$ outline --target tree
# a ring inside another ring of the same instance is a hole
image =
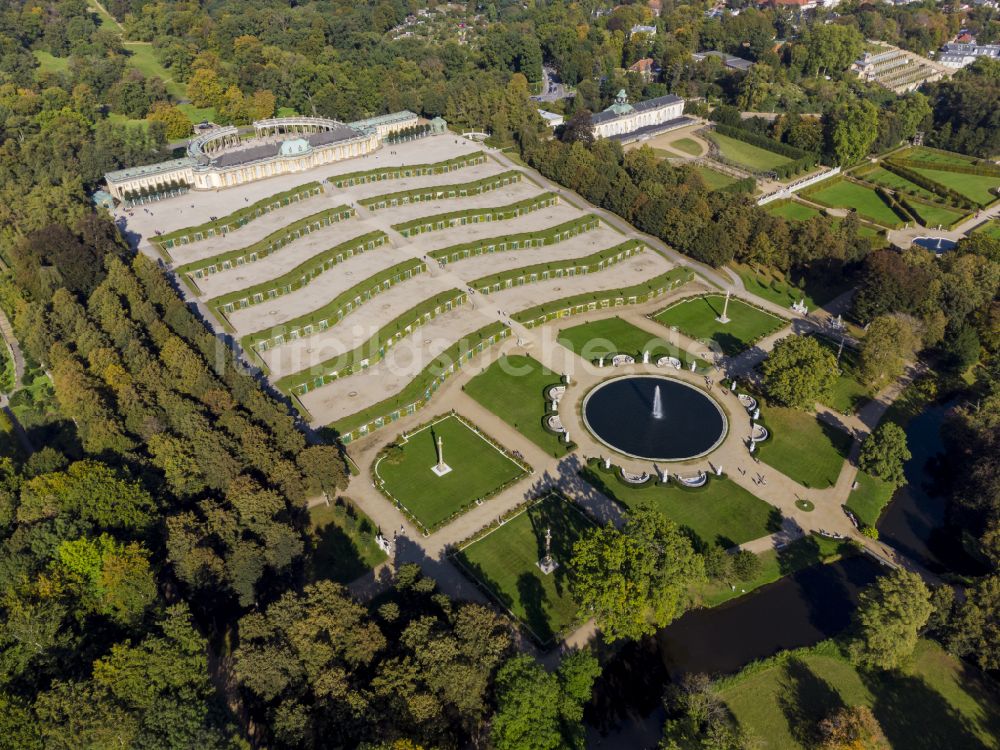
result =
[[[817,402],[827,397],[838,376],[838,369],[835,357],[812,336],[791,335],[780,340],[762,365],[765,386],[770,397],[783,405],[804,410],[812,410]]]
[[[497,711],[492,722],[491,733],[494,747],[498,750],[559,750],[584,747],[582,726],[583,706],[590,698],[593,682],[600,673],[598,661],[588,652],[580,651],[565,657],[555,674],[547,672],[530,655],[519,655],[506,662],[499,670],[496,677]]]
[[[577,143],[581,143],[588,146],[594,142],[594,134],[591,119],[592,113],[584,108],[573,113],[564,123],[560,137],[563,142],[568,144]]]
[[[195,71],[187,85],[188,95],[196,107],[217,107],[222,101],[224,89],[215,70],[202,68]]]
[[[157,102],[153,107],[147,119],[152,122],[162,122],[166,128],[166,137],[170,140],[182,139],[190,135],[192,131],[192,125],[190,119],[177,107],[165,102]]]
[[[624,638],[638,638],[666,625],[685,610],[690,585],[704,579],[704,566],[700,556],[693,551],[689,540],[676,525],[654,510],[642,508],[632,512],[622,532],[610,525],[596,529],[576,543],[570,563],[572,592],[579,603],[581,616],[594,617],[609,642]]]
[[[824,122],[828,151],[833,155],[840,166],[847,166],[859,161],[869,153],[878,133],[878,110],[869,100],[852,98],[824,116]]]
[[[897,485],[903,484],[904,479],[903,466],[912,456],[907,446],[907,437],[905,431],[897,424],[890,422],[883,422],[864,441],[859,458],[859,465],[862,470],[884,481]]]
[[[850,706],[837,709],[833,714],[821,721],[818,728],[821,741],[818,750],[889,750],[890,746],[882,731],[880,726],[871,709],[866,706]]]
[[[855,633],[848,648],[852,660],[860,666],[887,670],[899,668],[912,654],[917,644],[919,634],[931,615],[930,592],[918,574],[899,568],[880,577],[862,592],[855,618]]]
[[[995,670],[1000,668],[1000,575],[995,573],[979,579],[972,587],[966,589],[966,599],[957,605],[955,615],[950,625],[947,643],[949,650],[958,655],[972,660],[985,670]]]
[[[759,557],[753,551],[740,549],[731,556],[731,566],[733,573],[737,579],[744,582],[753,580],[761,571],[762,565]]]
[[[919,344],[919,338],[915,321],[907,316],[894,314],[877,317],[868,326],[859,352],[859,376],[864,384],[876,390],[894,380],[901,375],[908,360],[912,359]]]

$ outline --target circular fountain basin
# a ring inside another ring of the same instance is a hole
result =
[[[664,376],[644,375],[614,378],[598,385],[584,399],[582,410],[585,425],[598,441],[616,451],[631,457],[654,461],[681,461],[700,457],[717,448],[727,433],[728,423],[724,413],[714,399],[693,385]],[[658,387],[663,415],[659,418],[653,415]]]

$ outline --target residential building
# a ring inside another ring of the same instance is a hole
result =
[[[995,59],[1000,59],[1000,45],[996,44],[986,45],[979,45],[974,42],[968,43],[946,43],[942,48],[937,60],[940,64],[950,68],[962,68],[972,63],[979,57],[989,57]]]

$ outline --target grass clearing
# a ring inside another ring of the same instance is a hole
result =
[[[892,228],[901,224],[901,220],[891,208],[877,195],[873,189],[845,180],[839,180],[814,192],[810,192],[807,197],[816,201],[836,208],[855,209],[859,214],[880,225]]]
[[[33,54],[39,63],[38,73],[59,73],[67,71],[69,66],[69,57],[56,57],[44,50],[34,50]]]
[[[934,168],[913,168],[914,171],[934,181],[963,195],[978,204],[984,206],[997,199],[997,195],[990,190],[1000,187],[1000,177],[995,176],[966,174],[933,169]]]
[[[769,748],[816,748],[815,729],[818,722],[842,705],[864,705],[871,708],[893,750],[980,750],[999,747],[1000,715],[996,685],[976,670],[946,653],[937,643],[921,639],[910,664],[897,672],[866,672],[856,669],[833,646],[802,650],[766,668],[752,668],[722,683],[720,694],[739,724],[755,736],[768,738]]]
[[[189,119],[194,125],[205,121],[214,122],[217,116],[216,111],[214,107],[209,107],[199,108],[192,104],[179,104],[178,107]]]
[[[724,295],[706,295],[701,297],[683,300],[655,314],[652,319],[668,327],[675,327],[682,333],[694,339],[708,339],[717,343],[725,354],[732,355],[739,353],[757,340],[787,325],[784,319],[735,298],[730,299],[727,312],[730,322],[723,324],[716,320],[722,313],[725,301]]]
[[[387,556],[374,541],[377,530],[372,521],[348,500],[339,498],[330,505],[320,505],[309,508],[310,524],[310,536],[313,547],[310,575],[311,580],[329,579],[346,585],[386,560]]]
[[[606,495],[631,510],[642,507],[651,508],[682,527],[697,539],[700,549],[715,544],[725,549],[780,531],[781,512],[727,478],[712,476],[705,487],[696,489],[684,488],[674,482],[666,484],[651,483],[641,487],[627,485],[616,477],[613,470],[606,470],[596,461],[592,461],[582,472],[583,478]]]
[[[464,387],[464,392],[552,456],[563,456],[567,451],[567,446],[558,436],[546,430],[542,423],[548,411],[545,393],[549,386],[558,384],[561,377],[527,355],[504,355],[494,362],[482,373],[471,379]]]
[[[703,152],[703,147],[695,140],[687,137],[683,137],[669,143],[669,145],[679,150],[694,156],[700,156]]]
[[[777,216],[793,221],[805,221],[816,216],[823,216],[822,212],[815,208],[798,202],[793,200],[788,201],[777,201],[767,206],[764,210],[773,215]]]
[[[402,438],[376,461],[373,472],[381,487],[415,518],[427,531],[435,529],[476,503],[525,475],[524,469],[456,415],[449,415]],[[442,439],[444,462],[453,470],[438,478],[431,469],[437,462],[437,439]]]
[[[127,42],[123,44],[130,54],[128,61],[130,65],[138,70],[146,77],[160,77],[164,82],[168,93],[176,99],[180,100],[186,98],[186,86],[174,80],[171,74],[160,62],[156,56],[151,44],[143,43]]]
[[[730,176],[719,171],[700,165],[695,165],[693,168],[702,178],[707,188],[712,191],[724,188],[736,182],[736,178]]]
[[[767,441],[757,444],[757,455],[761,461],[806,487],[822,489],[835,484],[852,443],[851,435],[818,419],[814,414],[784,407],[768,406],[762,410],[762,422],[771,434]]]
[[[778,166],[790,163],[792,160],[779,154],[721,134],[716,132],[710,132],[707,137],[717,144],[723,157],[743,166],[751,171],[769,171]]]
[[[567,563],[571,557],[573,545],[595,525],[569,501],[557,495],[550,495],[529,507],[480,539],[463,548],[455,555],[464,572],[474,578],[531,631],[540,643],[548,644],[577,621],[578,606],[569,593]],[[546,529],[551,529],[553,558],[560,564],[550,575],[544,575],[536,564],[545,554]]]

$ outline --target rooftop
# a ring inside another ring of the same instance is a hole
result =
[[[132,167],[107,173],[106,177],[109,182],[132,179],[139,177],[153,175],[176,170],[195,165],[195,160],[188,157],[175,159],[148,165]]]
[[[225,152],[213,158],[211,163],[215,166],[223,168],[251,163],[279,156],[293,156],[299,153],[306,153],[315,147],[352,139],[360,135],[360,131],[348,125],[339,125],[332,129],[308,134],[301,138],[294,138],[279,142],[264,143],[246,148]]]

